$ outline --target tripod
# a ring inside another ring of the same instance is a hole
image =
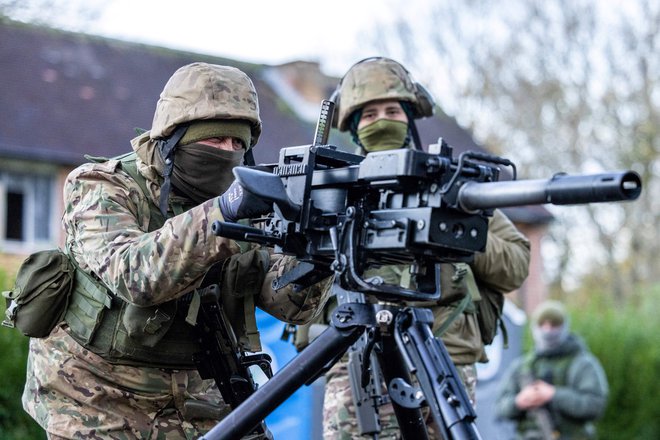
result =
[[[202,438],[207,440],[238,439],[252,430],[270,413],[303,385],[309,385],[324,371],[336,362],[366,332],[379,335],[380,348],[376,356],[392,402],[403,439],[428,439],[426,424],[422,412],[422,407],[427,406],[445,440],[481,439],[474,422],[476,415],[456,371],[442,342],[434,337],[431,331],[433,316],[430,310],[382,303],[345,302],[340,305],[333,311],[331,325],[295,358],[256,391]],[[344,290],[336,280],[333,289],[338,297],[357,293]],[[418,386],[412,384],[411,375],[415,376]]]

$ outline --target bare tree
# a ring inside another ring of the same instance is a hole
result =
[[[0,0],[0,21],[4,18],[41,25],[64,28],[75,31],[86,31],[90,29],[92,24],[100,17],[107,3],[99,0]]]
[[[559,219],[551,230],[551,237],[558,248],[557,281],[566,281],[566,275],[598,271],[602,273],[616,298],[621,299],[633,285],[660,280],[656,256],[660,250],[660,203],[655,195],[660,188],[660,115],[660,59],[657,55],[660,35],[660,4],[651,0],[597,2],[584,0],[567,0],[496,2],[473,0],[462,2],[421,2],[409,0],[404,7],[394,2],[396,21],[379,25],[373,42],[382,52],[401,60],[410,67],[420,80],[432,88],[445,111],[473,130],[477,138],[492,149],[513,159],[519,164],[522,176],[529,178],[547,177],[557,171],[582,173],[613,169],[632,168],[641,174],[645,188],[639,201],[628,204],[615,204],[553,210]],[[594,240],[585,244],[585,236]]]

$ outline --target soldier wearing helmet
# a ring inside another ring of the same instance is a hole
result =
[[[460,374],[469,396],[475,403],[476,363],[487,361],[472,301],[490,289],[500,292],[509,292],[518,288],[527,277],[530,255],[529,242],[500,211],[496,211],[489,225],[489,236],[486,252],[477,256],[472,264],[458,263],[441,265],[441,290],[444,296],[437,302],[414,305],[432,308],[435,318],[433,330],[443,341]],[[336,122],[338,130],[350,132],[354,141],[363,153],[400,148],[422,148],[415,124],[416,119],[434,115],[434,101],[426,89],[414,80],[408,71],[396,61],[381,57],[373,57],[357,62],[343,77],[333,96],[337,105]],[[342,359],[327,373],[324,406],[324,439],[352,438],[359,435],[355,412],[350,390],[346,359]],[[368,270],[365,276],[379,275],[388,283],[414,288],[407,266],[386,266]],[[382,429],[378,438],[399,438],[398,426],[391,403],[379,408]],[[432,438],[439,438],[438,431],[429,420],[429,432]],[[459,313],[452,313],[458,307],[465,308]],[[328,303],[327,308],[333,307],[334,303]]]
[[[336,126],[341,131],[349,131],[353,137],[354,142],[366,152],[408,147],[413,143],[416,148],[422,148],[414,121],[415,119],[432,116],[434,112],[434,100],[427,90],[420,84],[414,81],[409,73],[402,65],[391,59],[378,57],[364,59],[352,67],[341,81],[333,97],[337,104]]]
[[[265,250],[240,248],[235,241],[213,235],[210,227],[215,220],[235,221],[269,212],[270,207],[233,182],[232,170],[256,144],[262,129],[255,86],[245,73],[232,67],[193,62],[177,70],[164,87],[157,105],[151,129],[132,140],[133,153],[82,165],[68,175],[64,188],[66,249],[76,268],[76,280],[64,318],[45,338],[31,340],[23,402],[25,410],[47,431],[49,438],[76,438],[121,439],[144,438],[191,439],[203,435],[231,410],[223,400],[213,380],[202,379],[192,357],[201,350],[195,330],[197,318],[194,295],[210,266],[221,268],[221,300],[241,351],[260,351],[259,338],[254,319],[255,305],[290,323],[304,323],[319,306],[325,289],[316,285],[298,293],[287,287],[274,292],[271,279],[297,263],[290,257],[272,256]]]

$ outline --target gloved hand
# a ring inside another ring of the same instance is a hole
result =
[[[241,184],[235,180],[226,191],[219,198],[219,203],[220,209],[225,221],[234,223],[241,219],[257,217],[272,212],[272,204],[264,200],[243,188]]]

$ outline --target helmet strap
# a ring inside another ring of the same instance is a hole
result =
[[[186,131],[188,127],[187,125],[180,125],[175,130],[168,138],[159,140],[158,143],[158,147],[162,158],[164,162],[163,174],[164,182],[161,189],[159,204],[159,208],[163,216],[167,217],[168,207],[168,200],[171,189],[171,181],[170,177],[173,171],[175,147]]]
[[[254,166],[255,164],[254,156],[253,155],[252,148],[248,148],[245,152],[243,156],[243,165],[246,166]]]
[[[409,122],[409,130],[412,136],[413,141],[415,148],[416,149],[422,151],[423,147],[420,138],[416,125],[415,121],[416,120],[412,119]]]
[[[404,101],[399,101],[401,106],[408,118],[409,131],[412,137],[414,148],[421,151],[423,150],[423,148],[418,131],[415,121],[414,111],[412,106],[410,102]]]

